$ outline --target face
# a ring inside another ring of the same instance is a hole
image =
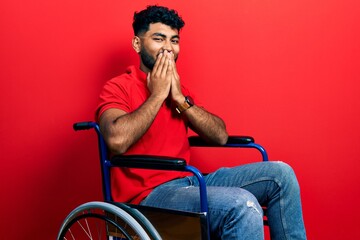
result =
[[[141,60],[141,69],[146,72],[151,71],[153,67],[160,52],[166,51],[173,52],[175,61],[176,61],[180,50],[179,43],[179,34],[177,29],[173,29],[165,24],[159,23],[153,23],[155,24],[150,24],[149,29],[146,33],[135,37],[138,42],[137,45],[135,40],[133,42],[135,50],[139,52]]]

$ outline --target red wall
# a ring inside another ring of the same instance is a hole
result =
[[[253,135],[268,151],[271,159],[280,159],[292,165],[296,171],[301,185],[305,220],[309,239],[359,239],[357,202],[360,197],[360,160],[360,103],[359,92],[360,24],[359,1],[324,0],[218,1],[198,1],[156,1],[178,9],[186,21],[186,26],[182,34],[182,52],[178,63],[183,81],[201,98],[204,105],[224,118],[231,133]],[[74,133],[71,127],[74,121],[91,120],[100,88],[107,79],[123,71],[125,66],[138,61],[130,46],[132,34],[131,21],[133,11],[142,8],[152,1],[117,1],[113,0],[65,1],[17,1],[3,0],[0,4],[0,54],[1,122],[0,126],[1,142],[1,206],[0,239],[54,239],[61,222],[71,209],[83,202],[101,199],[100,183],[95,136],[92,132]]]

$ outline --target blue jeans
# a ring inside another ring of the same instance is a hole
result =
[[[264,239],[263,214],[261,206],[267,206],[267,216],[269,223],[271,240],[294,239],[295,240],[306,239],[305,231],[302,214],[299,186],[295,174],[290,166],[282,162],[260,162],[258,163],[248,164],[232,168],[221,168],[213,173],[205,176],[208,197],[210,229],[211,239],[249,239],[253,240]],[[143,200],[141,204],[150,206],[188,211],[200,211],[200,205],[198,185],[195,177],[189,177],[181,179],[177,179],[161,185],[156,188]]]

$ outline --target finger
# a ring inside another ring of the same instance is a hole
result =
[[[148,73],[147,76],[146,81],[147,79],[147,86],[149,86],[151,80],[151,76],[150,75],[152,74]]]
[[[175,59],[175,55],[172,51],[171,54],[171,63],[174,74],[174,76],[177,76],[178,75],[177,72],[176,64]]]
[[[156,73],[158,77],[162,77],[163,76],[163,72],[166,71],[167,67],[167,57],[165,52],[164,52],[160,55],[162,55],[160,60],[158,68]]]
[[[179,79],[179,74],[178,74],[175,61],[171,60],[173,61],[171,62],[173,75],[176,79]]]
[[[152,73],[156,73],[158,70],[161,64],[161,59],[163,58],[163,54],[161,51],[158,55],[152,71]]]
[[[164,77],[165,77],[169,70],[169,67],[171,63],[170,57],[168,52],[165,52],[164,54],[164,58],[162,60],[164,61],[163,64],[161,72],[161,76]]]

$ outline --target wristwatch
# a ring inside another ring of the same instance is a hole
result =
[[[176,108],[176,110],[179,114],[186,110],[194,105],[194,101],[193,100],[190,96],[186,96],[185,99],[184,103],[180,105],[179,104]]]

